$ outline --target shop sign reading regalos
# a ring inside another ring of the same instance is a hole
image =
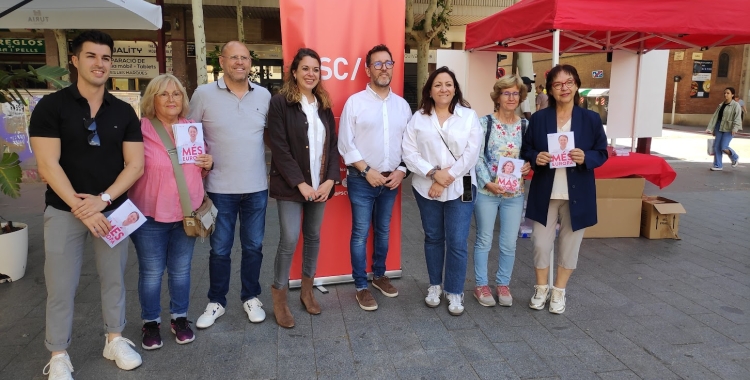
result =
[[[0,37],[0,53],[17,54],[45,54],[45,47],[43,39],[12,38],[7,38],[1,39]]]

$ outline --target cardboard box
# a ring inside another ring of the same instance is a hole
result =
[[[641,206],[645,179],[640,177],[633,177],[629,178],[607,179],[596,179],[597,205],[597,224],[587,228],[584,233],[584,238],[640,237]]]
[[[663,197],[653,196],[643,196],[642,202],[641,225],[641,234],[648,239],[680,239],[678,235],[679,223],[679,215],[687,212],[680,203]]]

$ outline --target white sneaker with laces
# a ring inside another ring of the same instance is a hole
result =
[[[119,368],[125,370],[131,370],[138,367],[142,364],[141,356],[130,347],[135,347],[134,343],[128,339],[120,336],[115,338],[111,342],[107,342],[107,338],[105,336],[105,347],[102,355],[107,359],[114,360]]]
[[[425,303],[430,307],[436,307],[440,304],[441,300],[440,298],[442,293],[441,285],[431,285],[428,289],[428,294],[425,298]]]
[[[216,319],[225,314],[225,308],[221,304],[214,302],[209,302],[204,312],[198,319],[196,323],[196,327],[201,329],[209,327],[213,325]]]
[[[464,293],[458,294],[445,293],[447,299],[449,303],[448,308],[449,313],[454,316],[458,316],[462,314],[464,310],[463,302],[464,300]]]
[[[49,375],[47,380],[73,380],[71,373],[74,371],[68,353],[61,353],[53,356],[43,370],[43,375]]]
[[[553,285],[552,289],[549,307],[549,312],[551,313],[560,314],[564,313],[565,309],[566,298],[565,293],[565,289],[556,288]]]
[[[549,298],[549,285],[534,285],[535,292],[530,301],[529,307],[536,310],[540,310],[544,308],[546,302]]]
[[[243,307],[247,314],[250,321],[254,323],[259,323],[264,321],[266,316],[265,312],[262,308],[262,304],[260,300],[256,297],[243,302]]]

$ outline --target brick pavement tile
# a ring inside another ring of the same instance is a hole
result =
[[[471,330],[461,330],[451,331],[450,335],[456,343],[466,361],[470,362],[483,361],[488,360],[492,358],[497,357],[499,353],[493,343],[489,341],[480,329],[473,329]]]
[[[586,339],[590,337],[580,328],[574,323],[567,319],[561,318],[557,318],[543,324],[552,335],[558,339]]]
[[[665,291],[663,292],[654,292],[653,295],[669,305],[688,315],[713,312],[706,308],[674,291]]]
[[[397,374],[395,368],[389,367],[384,367],[378,365],[370,367],[358,367],[356,370],[356,378],[361,380],[384,379],[393,379],[397,378]]]
[[[563,338],[559,340],[589,369],[596,372],[616,371],[626,369],[625,365],[616,358],[601,345],[592,338],[580,339],[571,339]]]
[[[334,338],[316,339],[314,343],[317,373],[320,378],[353,378],[355,374],[354,360],[350,350],[348,340],[345,338]]]
[[[517,380],[521,378],[515,373],[510,365],[506,361],[496,357],[494,360],[483,361],[471,363],[471,364],[479,378],[483,380]]]
[[[380,330],[377,326],[367,326],[358,324],[350,325],[348,323],[347,328],[348,339],[352,351],[355,355],[388,350],[384,337]]]
[[[545,326],[524,326],[522,327],[513,327],[514,334],[521,337],[537,354],[543,357],[558,356],[569,356],[573,355]]]
[[[261,345],[243,345],[239,359],[241,363],[238,369],[237,376],[244,379],[264,379],[277,378],[277,360],[278,350],[275,343],[270,342],[266,342]]]
[[[620,371],[598,372],[597,371],[597,375],[603,380],[640,380],[641,378],[632,371],[628,370],[622,370]]]
[[[320,315],[312,316],[310,318],[312,322],[313,339],[342,338],[347,336],[346,327],[343,319],[343,315],[339,313],[331,312],[327,310],[323,310]]]
[[[420,342],[417,336],[413,331],[406,333],[384,333],[383,336],[387,346],[391,361],[396,369],[412,366],[416,363],[421,363],[428,360],[425,351]]]
[[[384,350],[372,350],[370,346],[369,349],[364,350],[358,349],[352,349],[352,356],[353,360],[352,363],[356,372],[361,376],[361,373],[369,373],[378,368],[388,372],[393,373],[395,369],[390,358],[390,354]],[[373,371],[375,372],[381,372],[383,371]]]
[[[719,375],[700,364],[686,358],[682,359],[666,367],[683,379],[688,380],[699,380],[717,378]]]
[[[314,348],[312,334],[312,327],[303,325],[297,325],[292,329],[278,328],[277,342],[278,346],[278,352],[279,356],[293,356],[299,354],[309,355],[314,353]]]
[[[662,380],[675,379],[681,379],[680,376],[670,370],[656,358],[644,352],[637,354],[618,355],[618,359],[639,376],[645,379],[658,379]]]
[[[525,342],[507,342],[505,343],[495,343],[495,346],[501,355],[521,378],[534,378],[555,376],[555,372],[550,367],[546,361],[535,353],[531,347]]]
[[[597,374],[589,369],[575,356],[560,355],[558,356],[547,356],[545,359],[556,373],[560,379],[591,380],[599,380]]]
[[[658,304],[645,305],[645,307],[649,308],[659,317],[649,318],[648,321],[657,321],[662,320],[669,323],[673,326],[686,329],[703,326],[704,324],[691,316],[672,306],[665,303]]]
[[[280,355],[277,357],[278,379],[300,379],[304,380],[309,379],[313,380],[318,378],[315,361],[315,356],[313,352],[310,352],[303,355]]]
[[[431,349],[439,347],[456,347],[456,343],[450,331],[446,329],[440,318],[431,318],[429,319],[411,319],[410,325],[422,345],[426,349]]]
[[[717,314],[696,314],[694,317],[705,324],[738,343],[745,343],[750,342],[750,332],[747,325],[739,325]]]

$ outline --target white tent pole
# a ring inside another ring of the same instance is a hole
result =
[[[560,52],[560,30],[558,29],[553,32],[553,37],[552,64],[553,68],[559,64]],[[551,288],[554,284],[554,244],[553,248],[550,253],[550,260],[549,273],[548,284]],[[555,225],[557,224],[557,221],[554,221]],[[546,223],[550,223],[549,219]]]
[[[553,40],[552,61],[552,65],[553,67],[559,64],[560,48],[560,30],[558,29],[553,32]]]

